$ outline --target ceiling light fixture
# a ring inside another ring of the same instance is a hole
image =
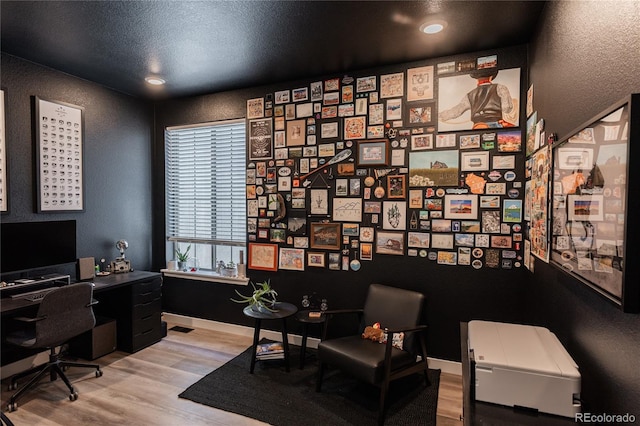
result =
[[[155,85],[157,86],[165,84],[165,80],[161,78],[157,77],[146,77],[145,80],[148,84]]]
[[[420,26],[420,31],[426,34],[434,34],[438,33],[442,31],[446,28],[447,25],[445,21],[428,21],[430,22],[426,22]]]

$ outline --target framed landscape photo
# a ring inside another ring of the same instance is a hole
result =
[[[389,162],[389,143],[387,139],[379,139],[375,140],[359,141],[358,146],[357,165],[362,167],[377,166],[386,166]]]
[[[458,194],[446,194],[444,202],[444,217],[447,219],[466,219],[470,220],[477,219],[478,213],[478,195]]]
[[[336,250],[340,249],[341,241],[341,227],[340,223],[311,223],[310,228],[310,248],[323,249]]]
[[[35,96],[35,127],[36,146],[37,208],[38,213],[49,212],[84,211],[84,166],[83,162],[84,114],[84,108],[66,103],[46,100]],[[59,184],[58,180],[64,177],[67,184],[64,188],[55,189]]]
[[[251,269],[257,270],[276,271],[278,265],[277,261],[278,255],[278,244],[249,243],[248,250],[248,268]]]

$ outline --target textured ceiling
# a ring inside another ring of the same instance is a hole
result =
[[[2,51],[103,85],[131,95],[153,99],[185,96],[344,73],[372,67],[528,43],[536,27],[544,2],[538,1],[224,1],[4,1],[0,3]],[[435,37],[422,34],[418,28],[425,19],[440,19],[448,22],[445,31]],[[168,83],[160,88],[148,87],[143,79],[152,73],[165,79]]]

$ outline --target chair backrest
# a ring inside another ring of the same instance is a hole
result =
[[[34,347],[51,347],[59,345],[95,327],[95,318],[91,304],[92,300],[93,287],[91,283],[75,283],[58,288],[46,294],[39,305],[38,316],[45,319],[36,322],[36,342]]]
[[[363,320],[364,326],[373,324],[379,322],[383,328],[409,327],[419,325],[421,320],[426,297],[421,293],[409,290],[392,287],[379,284],[371,284],[369,288],[364,308]],[[415,340],[415,334],[407,334],[404,340],[404,349],[414,354],[419,353],[419,346]]]

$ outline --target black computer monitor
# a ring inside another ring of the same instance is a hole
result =
[[[1,249],[0,256],[1,260],[0,271],[3,275],[8,273],[19,272],[53,266],[67,263],[76,262],[76,220],[64,220],[62,221],[28,222],[1,223],[0,233]]]

